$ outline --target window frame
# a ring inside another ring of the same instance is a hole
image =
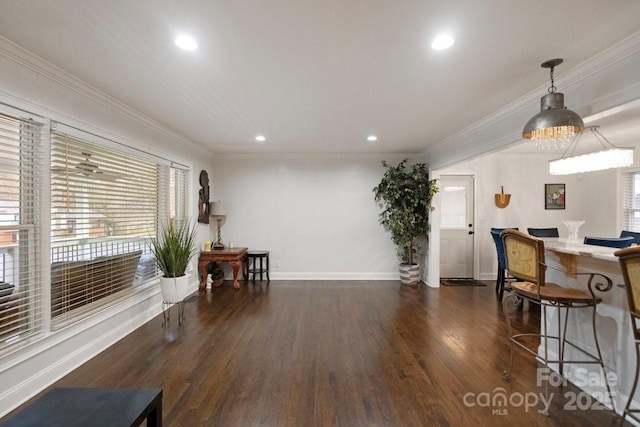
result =
[[[11,353],[40,338],[47,328],[47,318],[46,301],[48,297],[45,284],[48,278],[43,274],[44,269],[43,264],[45,258],[43,248],[47,244],[46,233],[47,227],[44,217],[46,202],[43,191],[47,184],[47,176],[46,171],[48,155],[48,135],[50,120],[0,103],[0,114],[8,120],[15,120],[21,126],[26,123],[38,126],[38,144],[33,147],[29,167],[31,171],[27,178],[33,183],[25,188],[22,184],[23,176],[19,170],[23,167],[22,156],[19,160],[18,179],[18,193],[25,206],[20,203],[18,207],[21,211],[16,215],[18,219],[17,232],[14,237],[18,254],[13,269],[17,266],[18,283],[13,283],[19,309],[19,316],[25,316],[20,321],[20,334],[12,336],[5,336],[0,339],[0,357]],[[21,245],[25,235],[28,235],[25,246]],[[28,224],[20,224],[26,217]],[[23,265],[23,260],[26,255],[27,262]],[[25,291],[20,289],[25,286]],[[25,255],[21,255],[26,249]]]
[[[631,168],[622,171],[621,182],[621,216],[621,229],[624,230],[636,232],[640,232],[640,224],[636,227],[631,226],[634,221],[630,220],[630,215],[634,214],[638,216],[637,222],[640,223],[640,200],[635,200],[640,193],[640,183],[638,183],[638,193],[635,195],[633,194],[634,188],[633,180],[640,180],[640,168]]]
[[[38,171],[37,194],[34,198],[34,207],[31,213],[35,223],[29,225],[28,229],[34,231],[30,234],[39,236],[39,242],[33,240],[34,244],[28,246],[36,250],[30,253],[30,265],[24,268],[28,273],[27,283],[38,291],[31,301],[36,310],[25,321],[33,330],[27,335],[22,335],[7,341],[0,340],[0,360],[19,353],[35,343],[50,339],[59,334],[58,329],[79,321],[88,320],[89,316],[120,306],[124,308],[120,303],[128,300],[137,301],[142,295],[159,292],[157,276],[131,291],[113,298],[108,305],[87,311],[83,317],[73,321],[52,326],[51,315],[51,265],[50,261],[51,245],[51,211],[52,201],[49,192],[51,188],[51,130],[66,131],[79,134],[93,142],[127,153],[151,159],[169,170],[174,169],[183,171],[184,185],[179,189],[182,193],[175,203],[182,203],[179,212],[183,212],[189,219],[193,213],[190,204],[191,179],[193,167],[190,162],[185,164],[175,160],[171,161],[149,152],[156,149],[148,148],[136,141],[122,143],[120,137],[110,138],[99,134],[107,135],[106,131],[100,129],[95,133],[58,122],[50,117],[60,117],[57,113],[48,111],[40,115],[0,102],[0,115],[19,120],[29,120],[38,124],[40,130],[39,145],[39,164],[32,169]],[[168,217],[170,208],[162,212],[156,209],[158,217]],[[81,128],[94,129],[84,123],[69,119],[71,123],[78,123]],[[158,188],[168,199],[169,186]]]
[[[155,221],[154,225],[156,236],[159,230],[158,224],[170,214],[172,208],[168,205],[171,199],[168,177],[175,168],[185,172],[187,182],[190,178],[191,168],[181,164],[173,162],[147,152],[80,129],[52,121],[51,130],[57,134],[65,134],[80,141],[131,156],[157,165],[157,195],[154,216]],[[153,276],[145,276],[139,284],[125,289],[121,289],[109,295],[102,295],[98,300],[76,306],[67,313],[52,312],[50,318],[51,330],[56,330],[84,319],[99,311],[103,310],[140,292],[144,291],[157,282],[159,276],[154,264],[154,271]],[[173,199],[184,204],[182,208],[178,210],[188,215],[189,192],[187,188],[183,188],[185,194]],[[54,204],[52,199],[49,205],[49,213],[52,214]],[[53,228],[52,220],[49,220],[49,234],[51,235]],[[50,137],[50,151],[53,151],[53,137]],[[55,243],[51,241],[49,245],[50,254]],[[143,248],[143,255],[147,255],[149,248]],[[51,285],[49,291],[53,293]],[[49,161],[53,157],[49,155]],[[54,271],[50,267],[50,272]]]

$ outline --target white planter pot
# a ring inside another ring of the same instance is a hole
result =
[[[188,275],[184,275],[176,278],[169,278],[161,277],[160,280],[161,289],[163,297],[164,302],[171,303],[176,303],[180,302],[187,296],[188,280]]]
[[[402,284],[410,285],[414,285],[418,283],[420,274],[420,269],[419,265],[415,264],[413,265],[401,264],[399,265],[400,279]]]

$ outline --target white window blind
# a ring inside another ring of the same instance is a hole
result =
[[[67,134],[53,131],[51,136],[51,302],[53,325],[82,317],[87,313],[113,301],[112,295],[121,294],[156,276],[155,261],[149,251],[147,241],[157,234],[162,167],[159,163],[122,151],[90,142]]]
[[[14,343],[22,341],[39,332],[41,327],[41,286],[40,273],[39,204],[42,186],[42,156],[43,136],[41,124],[0,114],[0,350]]]
[[[183,221],[187,220],[187,211],[188,205],[187,196],[188,192],[187,186],[189,177],[188,170],[180,168],[172,167],[169,170],[169,192],[168,213],[167,211],[168,218],[173,218],[179,221]]]
[[[640,172],[624,173],[623,176],[623,199],[624,203],[623,212],[623,218],[622,225],[624,230],[640,232]]]

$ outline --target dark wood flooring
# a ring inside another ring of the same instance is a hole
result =
[[[579,411],[563,410],[562,389],[557,394],[548,417],[523,406],[478,406],[478,395],[492,396],[501,391],[507,395],[543,392],[536,385],[536,362],[518,349],[513,376],[509,383],[500,377],[509,357],[505,323],[491,283],[488,287],[457,286],[434,289],[423,286],[411,287],[388,281],[273,281],[268,285],[245,285],[237,292],[227,282],[223,287],[200,292],[196,301],[187,304],[185,324],[179,328],[174,307],[171,324],[163,328],[160,315],[56,383],[52,386],[119,387],[161,387],[164,391],[163,409],[165,426],[614,426],[618,421],[610,411],[598,410]],[[520,315],[521,328],[539,329],[539,314],[525,310]]]

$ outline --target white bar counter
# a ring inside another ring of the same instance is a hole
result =
[[[588,276],[582,276],[575,273],[600,273],[610,278],[613,282],[613,288],[607,292],[596,292],[596,296],[603,299],[597,307],[596,324],[599,343],[607,373],[615,373],[614,382],[610,383],[618,414],[624,409],[633,381],[636,363],[636,356],[623,278],[617,257],[612,254],[618,249],[571,242],[564,238],[545,238],[545,259],[548,266],[546,273],[546,281],[565,287],[571,287],[588,291]],[[587,349],[592,353],[596,354],[592,331],[591,309],[570,310],[567,336],[569,340]],[[582,389],[601,399],[604,390],[603,381],[585,381],[585,374],[590,378],[599,378],[601,369],[595,364],[567,364],[565,368],[565,375]],[[547,311],[547,319],[550,333],[554,334],[558,326],[557,310],[552,309]],[[566,346],[564,360],[584,360],[585,356],[570,346]],[[550,354],[557,358],[557,344],[550,342]],[[640,405],[639,398],[633,400]],[[541,343],[539,352],[543,350]]]

